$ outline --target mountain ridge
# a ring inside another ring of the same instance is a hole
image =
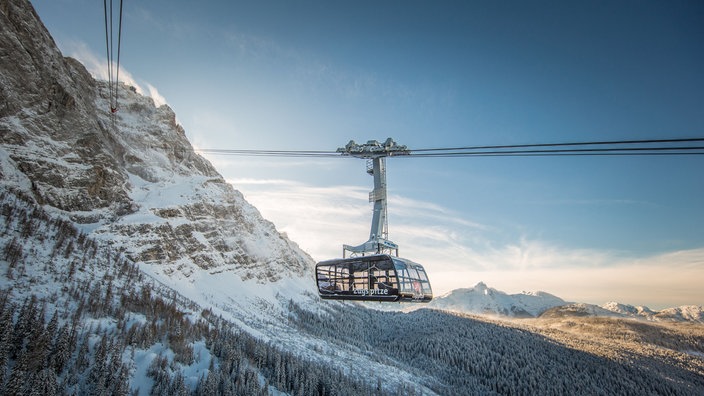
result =
[[[482,281],[472,287],[456,289],[434,299],[428,306],[433,308],[469,314],[502,316],[506,317],[525,318],[564,316],[595,316],[633,318],[651,321],[674,322],[691,322],[704,323],[704,311],[701,306],[690,305],[668,308],[659,311],[655,311],[643,306],[635,306],[613,302],[598,305],[565,301],[561,298],[544,291],[538,291],[509,294],[488,286]]]
[[[565,304],[564,300],[545,292],[511,294],[511,295],[488,286],[483,282],[479,282],[474,287],[455,289],[435,299],[428,305],[433,308],[476,314],[492,314],[513,317],[535,317],[541,312],[553,306]]]
[[[0,113],[0,141],[3,145],[3,174],[22,182],[19,187],[32,194],[39,204],[68,218],[97,239],[120,249],[136,262],[178,262],[163,270],[169,273],[181,270],[185,277],[199,269],[227,268],[246,278],[275,281],[287,277],[309,277],[313,260],[294,243],[280,233],[223,178],[207,160],[195,153],[173,111],[166,104],[157,108],[151,99],[138,94],[134,88],[121,84],[119,88],[119,112],[111,113],[107,102],[108,88],[106,83],[94,80],[79,61],[63,57],[31,7],[9,6],[5,23],[16,30],[3,29],[0,33],[0,43],[12,57],[0,57],[2,90],[0,96],[5,105]],[[255,246],[260,243],[268,245],[264,254]],[[33,15],[18,18],[22,11]]]

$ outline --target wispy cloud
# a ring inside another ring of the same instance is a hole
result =
[[[198,33],[203,28],[192,23],[187,19],[177,19],[165,17],[167,13],[159,13],[156,15],[139,4],[135,4],[129,11],[126,19],[132,20],[131,24],[138,25],[142,25],[152,30],[157,31],[169,36],[175,40],[184,39],[192,36]]]
[[[697,280],[704,279],[704,249],[680,251],[649,257],[631,257],[623,252],[562,247],[527,236],[519,237],[516,241],[500,243],[493,239],[493,227],[474,222],[438,205],[393,195],[390,204],[391,217],[390,238],[400,245],[402,255],[424,264],[431,275],[436,292],[440,294],[456,288],[472,286],[481,280],[510,293],[525,290],[544,290],[573,301],[600,303],[612,299],[628,303],[650,305],[661,308],[667,305],[704,304],[704,295]],[[270,220],[318,260],[341,256],[342,244],[357,244],[365,241],[368,236],[372,205],[367,202],[367,188],[343,185],[323,187],[282,179],[246,179],[230,180],[232,184]]]
[[[436,204],[430,202],[417,200],[398,195],[391,194],[388,198],[391,206],[392,205],[398,208],[393,212],[401,217],[418,218],[423,218],[429,220],[437,220],[443,222],[448,221],[466,227],[481,229],[489,228],[486,225],[464,219],[459,216],[459,214]]]
[[[256,61],[287,61],[293,60],[300,63],[301,58],[295,51],[282,47],[275,41],[269,38],[262,36],[253,35],[230,29],[223,29],[220,32],[224,44],[231,49],[235,50],[238,57]]]
[[[298,89],[311,93],[324,95],[333,92],[334,96],[348,99],[353,102],[359,100],[391,103],[395,106],[421,103],[420,110],[431,111],[439,106],[446,107],[454,102],[455,88],[444,85],[437,85],[432,87],[412,85],[398,79],[395,73],[382,74],[372,69],[346,67],[324,54],[313,52],[304,48],[288,46],[272,38],[243,32],[230,27],[218,32],[223,42],[237,58],[240,64],[244,62],[255,67],[259,70],[273,68],[277,78],[283,78]]]
[[[162,105],[167,104],[167,102],[165,98],[158,92],[157,88],[152,85],[148,83],[145,83],[147,87],[148,96],[152,98],[156,106],[159,107]]]
[[[100,57],[90,50],[84,42],[70,41],[62,44],[62,51],[69,56],[75,58],[85,66],[88,71],[94,78],[102,80],[108,80],[108,62],[104,57]],[[119,80],[124,83],[135,88],[136,92],[142,95],[151,97],[157,107],[167,103],[166,99],[158,92],[157,88],[147,82],[139,83],[128,70],[121,66],[119,72]],[[146,90],[141,86],[146,85]]]

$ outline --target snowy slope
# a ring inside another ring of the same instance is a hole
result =
[[[219,175],[206,161],[196,154],[175,122],[175,115],[165,106],[156,109],[149,99],[128,90],[121,90],[121,109],[115,121],[115,129],[125,149],[126,166],[132,210],[115,220],[92,229],[92,235],[123,250],[148,273],[203,306],[214,306],[224,314],[242,320],[272,314],[261,309],[264,304],[284,316],[281,302],[290,299],[309,302],[315,292],[312,272],[313,260],[284,236]],[[96,104],[99,108],[105,105],[99,98]],[[170,142],[166,148],[162,142]]]
[[[540,315],[541,318],[557,318],[575,316],[579,317],[588,316],[611,317],[617,318],[625,316],[623,314],[611,311],[592,304],[580,303],[573,303],[565,305],[554,307],[547,310]]]
[[[566,302],[560,298],[545,292],[525,292],[518,294],[509,294],[489,287],[481,281],[473,287],[454,290],[442,296],[436,298],[428,305],[433,308],[475,314],[481,314],[500,315],[514,317],[535,317],[549,308],[566,304]]]
[[[704,323],[704,310],[699,306],[685,306],[669,308],[659,311],[653,311],[647,307],[639,306],[635,306],[613,302],[609,302],[600,306],[591,304],[579,303],[565,305],[552,308],[544,312],[541,317],[585,316],[595,316],[621,318],[631,318],[657,322],[685,322]]]
[[[673,322],[684,321],[689,321],[693,322],[704,323],[704,310],[701,306],[690,305],[686,306],[675,307],[662,310],[653,315],[656,320]]]
[[[0,29],[0,44],[10,56],[0,57],[0,97],[3,103],[0,109],[0,159],[3,164],[3,184],[29,194],[48,211],[73,221],[83,232],[113,249],[117,249],[165,284],[178,285],[194,300],[200,302],[213,301],[213,295],[225,294],[223,306],[231,306],[231,300],[238,301],[263,299],[274,302],[277,289],[281,295],[298,298],[313,292],[312,259],[294,243],[284,236],[219,175],[209,162],[194,152],[172,110],[167,105],[156,107],[152,100],[123,85],[119,91],[119,110],[114,116],[108,111],[106,84],[93,79],[77,61],[63,57],[31,8],[19,4],[9,8],[6,29]],[[267,291],[252,284],[275,284]]]
[[[609,311],[620,314],[624,316],[645,319],[652,320],[656,312],[647,307],[641,306],[634,306],[626,304],[615,302],[608,302],[600,306],[600,307]]]
[[[668,308],[660,311],[653,311],[647,307],[639,306],[635,306],[613,302],[610,302],[600,306],[603,308],[612,312],[618,313],[624,316],[650,320],[652,321],[675,322],[695,322],[704,323],[704,310],[699,306],[692,305]]]

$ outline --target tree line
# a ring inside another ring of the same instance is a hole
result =
[[[421,309],[408,313],[376,311],[350,304],[344,310],[332,309],[317,313],[291,302],[289,320],[302,331],[324,340],[340,350],[358,348],[370,360],[397,366],[416,373],[420,383],[438,393],[448,395],[479,394],[523,395],[546,394],[636,395],[650,394],[667,395],[688,395],[700,393],[704,388],[704,377],[694,368],[669,365],[639,355],[637,362],[610,359],[567,347],[538,334],[516,328],[428,309]]]

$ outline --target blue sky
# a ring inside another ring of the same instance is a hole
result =
[[[253,2],[129,1],[125,2],[121,76],[174,109],[191,142],[199,148],[333,150],[353,139],[359,142],[390,137],[412,148],[607,140],[704,137],[704,4],[698,1],[461,1]],[[659,308],[684,304],[704,305],[704,177],[704,156],[681,157],[599,157],[392,159],[388,162],[390,239],[400,244],[402,255],[426,265],[437,293],[482,282],[509,292],[544,289],[566,299],[597,303],[610,300]],[[351,159],[309,160],[208,156],[211,161],[262,213],[318,260],[339,256],[342,244],[358,244],[367,239],[372,210],[365,197],[372,184],[362,161]],[[44,0],[31,2],[65,54],[79,59],[98,77],[105,71],[105,41],[102,2],[83,0]]]

